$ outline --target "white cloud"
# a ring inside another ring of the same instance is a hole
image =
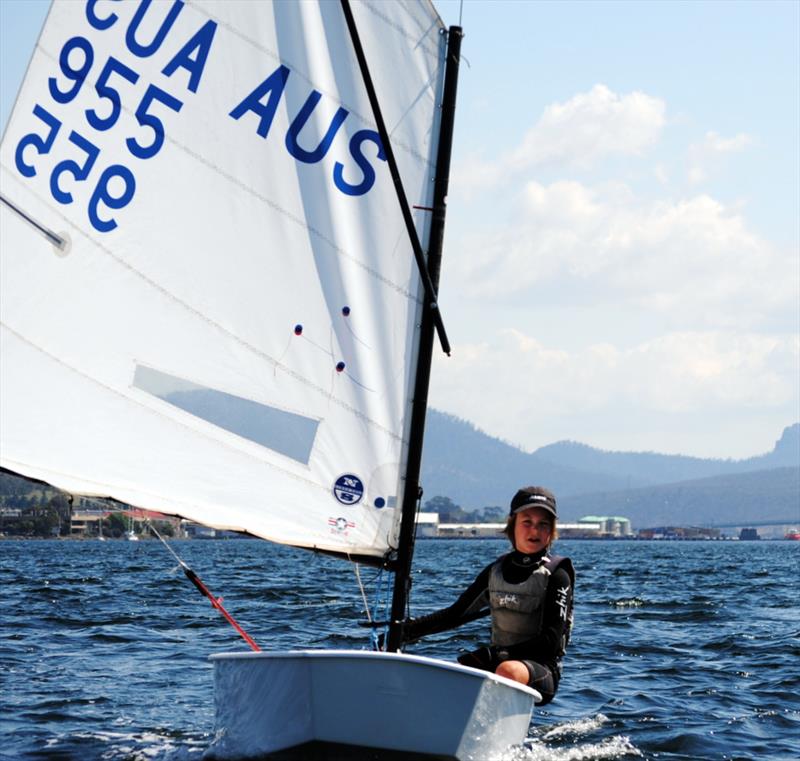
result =
[[[715,132],[711,131],[706,133],[705,140],[699,149],[707,153],[729,153],[740,152],[753,143],[752,137],[744,133],[741,133],[732,138],[724,138]]]
[[[687,179],[690,185],[695,185],[700,184],[706,181],[709,176],[705,169],[704,169],[699,166],[691,166],[687,173]]]
[[[658,140],[665,123],[665,102],[640,92],[618,95],[602,84],[597,84],[589,92],[576,95],[566,102],[553,104],[545,108],[542,117],[524,137],[520,146],[512,155],[512,162],[518,166],[525,167],[552,164],[585,168],[610,155],[640,155]]]
[[[522,298],[552,284],[571,290],[587,304],[620,303],[666,316],[674,327],[751,328],[795,307],[799,292],[797,254],[782,251],[750,232],[738,208],[731,208],[705,194],[681,200],[638,201],[622,186],[610,185],[595,189],[574,181],[561,181],[546,185],[530,182],[519,193],[511,224],[492,224],[490,233],[472,234],[458,245],[459,255],[452,266],[459,290],[479,298]]]
[[[662,185],[667,185],[669,182],[670,175],[667,167],[663,164],[657,164],[654,170],[654,175],[657,181]]]
[[[800,357],[799,338],[714,331],[668,333],[625,350],[603,342],[570,352],[546,346],[543,342],[514,330],[504,330],[489,343],[454,347],[453,357],[437,361],[432,406],[469,419],[484,430],[532,450],[555,439],[547,436],[557,422],[568,418],[581,422],[604,414],[609,430],[639,416],[665,421],[680,415],[690,424],[694,415],[709,416],[729,410],[774,409],[780,413],[798,406],[798,390],[787,368],[797,368]],[[788,413],[784,425],[792,422]]]
[[[726,138],[713,131],[708,131],[702,142],[691,145],[688,150],[689,162],[687,177],[690,184],[699,184],[708,180],[714,171],[718,171],[727,155],[742,152],[755,142],[749,134],[740,133],[731,138]]]
[[[618,155],[639,156],[658,141],[665,123],[666,107],[664,101],[640,92],[619,95],[600,83],[587,92],[577,94],[567,101],[547,106],[539,119],[524,135],[518,147],[502,156],[490,159],[474,155],[467,157],[455,168],[453,186],[466,195],[507,181],[519,173],[538,167],[575,168],[588,169],[608,157]]]

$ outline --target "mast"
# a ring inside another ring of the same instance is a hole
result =
[[[398,555],[394,566],[395,574],[390,623],[386,647],[387,651],[399,651],[402,645],[405,613],[410,590],[410,575],[413,554],[416,512],[420,491],[419,481],[432,357],[435,315],[439,313],[433,304],[422,314],[418,359],[412,405],[412,415],[400,528]],[[434,190],[434,203],[427,265],[435,291],[437,292],[443,245],[447,198],[461,41],[463,34],[462,27],[451,26],[448,31],[445,77]]]
[[[422,251],[379,104],[350,5],[349,0],[341,0],[342,8],[370,102],[412,248],[417,262],[426,297],[421,321],[419,348],[413,394],[411,420],[397,556],[390,566],[395,574],[389,630],[386,650],[400,651],[406,609],[410,588],[410,576],[413,553],[416,508],[420,493],[419,480],[432,357],[434,332],[438,333],[443,350],[449,355],[450,350],[437,302],[438,283],[443,244],[455,108],[462,28],[456,25],[449,28],[446,52],[445,77],[437,154],[432,217],[427,262]]]

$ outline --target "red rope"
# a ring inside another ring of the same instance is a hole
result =
[[[216,608],[235,629],[254,651],[259,652],[262,650],[255,642],[241,627],[222,605],[222,598],[215,598],[205,585],[191,568],[189,568],[186,564],[160,534],[151,523],[150,528],[166,548],[173,556],[177,561],[187,577],[199,591],[202,594],[210,600],[212,607]]]
[[[216,608],[235,629],[254,651],[259,652],[262,650],[255,642],[241,627],[222,605],[222,598],[215,598],[212,594],[191,568],[184,566],[184,572],[187,577],[201,593],[210,600],[212,607]]]

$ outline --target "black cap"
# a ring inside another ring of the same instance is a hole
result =
[[[539,507],[549,512],[555,517],[557,516],[556,499],[552,492],[542,487],[536,486],[529,486],[518,490],[511,502],[509,516],[513,515],[523,510],[535,507]]]

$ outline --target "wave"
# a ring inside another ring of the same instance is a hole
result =
[[[596,715],[568,722],[554,726],[542,734],[542,739],[547,740],[562,737],[566,735],[575,736],[585,736],[597,729],[608,721],[608,717],[601,713]]]
[[[534,743],[513,749],[502,757],[502,761],[604,761],[608,759],[616,759],[642,757],[642,752],[634,746],[628,737],[619,735],[610,737],[599,742],[574,745],[567,747],[554,747],[544,744]]]

